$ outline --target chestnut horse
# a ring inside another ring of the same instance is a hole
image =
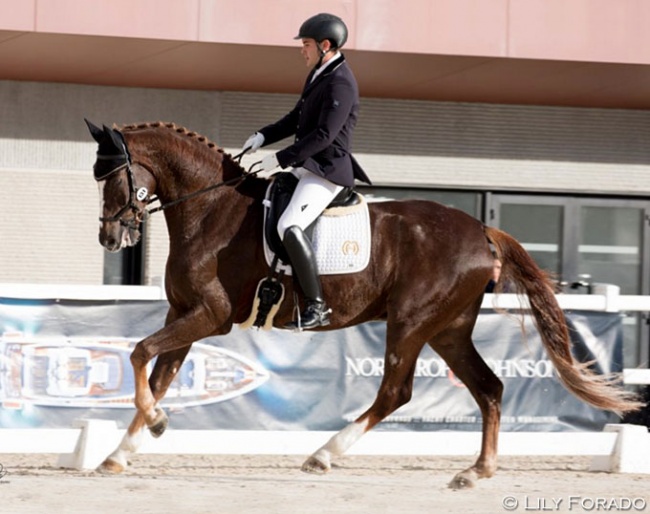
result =
[[[621,413],[640,407],[634,396],[617,386],[610,376],[599,376],[573,358],[565,318],[555,298],[552,282],[514,238],[495,228],[489,227],[460,211],[434,202],[410,200],[369,204],[372,234],[371,257],[366,269],[355,274],[322,276],[324,295],[333,309],[330,331],[377,319],[387,322],[384,375],[375,401],[357,420],[345,427],[306,460],[301,469],[318,474],[330,470],[332,457],[343,454],[350,446],[392,412],[410,400],[416,361],[425,344],[432,346],[470,391],[482,412],[483,434],[480,454],[474,465],[454,476],[450,488],[472,487],[479,478],[491,477],[495,472],[503,385],[477,352],[472,341],[472,333],[493,267],[492,246],[503,264],[502,276],[526,295],[544,345],[565,387],[582,400],[596,407]],[[164,327],[138,343],[131,356],[135,379],[136,414],[118,448],[99,466],[101,471],[118,473],[126,468],[129,455],[136,451],[145,426],[158,438],[167,426],[167,414],[158,406],[193,343],[205,337],[223,335],[249,316],[258,283],[269,271],[262,249],[263,199],[269,181],[247,173],[234,158],[203,137],[172,124],[154,123],[102,129],[86,122],[99,147],[94,172],[100,187],[102,212],[99,241],[107,250],[115,252],[138,241],[140,224],[146,217],[155,193],[165,215],[170,241],[165,283],[169,308]],[[291,320],[293,307],[286,299],[275,317],[274,326],[281,327]],[[294,285],[290,277],[284,277],[285,297],[291,299]],[[157,357],[151,376],[147,378],[147,363]]]

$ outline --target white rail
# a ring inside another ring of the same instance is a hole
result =
[[[157,440],[147,434],[138,453],[153,454],[228,454],[246,455],[267,454],[308,455],[327,442],[336,432],[316,431],[240,431],[218,430],[170,430]],[[451,432],[447,431],[421,432],[403,431],[399,432],[373,431],[367,434],[350,449],[349,454],[365,455],[478,455],[481,442],[481,432]],[[504,432],[500,434],[499,449],[501,455],[610,455],[616,438],[615,435],[593,432]],[[0,429],[0,453],[46,453],[63,454],[75,452],[83,427],[71,429]],[[83,420],[90,421],[95,445],[104,458],[118,445],[125,431],[118,429],[114,422],[99,420]]]

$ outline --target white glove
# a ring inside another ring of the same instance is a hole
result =
[[[259,171],[257,171],[256,176],[262,178],[267,178],[271,176],[273,172],[279,165],[276,153],[268,154],[260,163]]]
[[[250,136],[244,144],[241,152],[247,151],[252,154],[258,150],[263,144],[265,139],[264,135],[259,132],[255,132],[254,134]]]

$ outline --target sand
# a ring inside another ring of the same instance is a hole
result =
[[[57,455],[7,455],[0,455],[0,461],[7,475],[0,479],[0,513],[172,513],[266,514],[273,513],[419,513],[580,512],[650,512],[650,491],[648,475],[616,474],[589,471],[590,457],[501,457],[498,473],[492,478],[481,480],[474,489],[458,491],[448,489],[447,484],[456,472],[472,464],[469,457],[424,457],[344,456],[335,463],[331,472],[321,476],[300,472],[303,456],[266,456],[135,455],[130,468],[123,475],[105,476],[96,473],[57,469]]]

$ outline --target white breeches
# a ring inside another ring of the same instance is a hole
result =
[[[278,221],[277,227],[281,240],[283,240],[285,231],[292,226],[297,226],[304,230],[324,211],[327,206],[344,187],[337,185],[303,168],[295,168],[291,171],[299,180],[288,206]]]

